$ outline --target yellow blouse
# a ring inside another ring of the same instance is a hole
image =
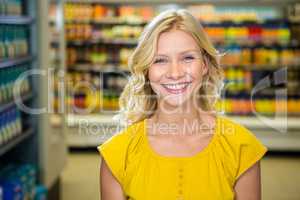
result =
[[[224,116],[218,116],[214,135],[207,147],[193,156],[185,157],[170,157],[161,155],[153,150],[147,138],[146,120],[143,120],[127,127],[113,136],[104,143],[98,147],[98,151],[103,157],[115,178],[119,181],[125,194],[129,200],[209,200],[234,199],[234,192],[233,188],[236,180],[249,168],[256,162],[261,159],[267,150],[265,146],[261,144],[251,132],[243,126]]]

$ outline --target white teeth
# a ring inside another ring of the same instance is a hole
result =
[[[182,83],[178,84],[164,84],[163,86],[169,89],[177,90],[182,89],[188,85],[190,83]]]

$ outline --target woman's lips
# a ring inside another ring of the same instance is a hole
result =
[[[162,85],[166,90],[168,92],[172,94],[177,94],[184,93],[189,85],[192,83],[190,82],[183,82],[185,83],[169,84],[162,84]]]

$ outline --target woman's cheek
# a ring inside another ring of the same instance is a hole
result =
[[[151,76],[157,79],[158,78],[159,78],[164,74],[164,70],[163,67],[155,66],[150,66],[149,71],[149,76]]]
[[[163,75],[161,70],[156,68],[154,70],[154,67],[150,67],[149,70],[148,74],[148,78],[150,82],[150,84],[153,90],[156,94],[160,94],[161,92],[161,87],[160,82],[162,75]]]
[[[201,67],[196,65],[197,66],[192,66],[188,68],[187,69],[188,73],[192,76],[196,78],[202,77],[201,76],[201,75],[203,72],[202,73],[203,69]]]
[[[158,84],[154,82],[150,82],[150,83],[152,90],[156,93],[154,94],[160,95],[161,93],[161,89]]]
[[[202,72],[203,74],[203,69],[198,66],[193,66],[195,67],[191,67],[187,69],[187,73],[192,77],[193,82],[192,89],[193,91],[197,91],[201,86],[203,78]]]

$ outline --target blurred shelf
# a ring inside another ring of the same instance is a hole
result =
[[[31,24],[33,23],[33,19],[32,17],[22,16],[0,16],[0,24],[4,24],[21,25],[26,25]]]
[[[239,69],[239,68],[243,69],[252,70],[275,70],[282,69],[286,67],[289,69],[300,69],[300,64],[290,65],[279,64],[275,65],[261,64],[243,64],[239,65],[239,64],[230,65],[224,64],[225,65],[221,65],[224,69],[231,68],[235,68]]]
[[[232,26],[236,27],[243,26],[254,26],[252,25],[265,26],[270,24],[275,25],[291,25],[289,24],[296,25],[300,23],[289,21],[285,19],[273,19],[275,20],[256,21],[252,20],[236,21],[231,20],[223,21],[211,21],[213,22],[199,20],[200,23],[205,27],[228,27]],[[134,25],[143,26],[150,22],[150,20],[144,20],[140,18],[133,20],[122,19],[121,17],[104,17],[100,19],[95,19],[81,20],[77,19],[67,20],[63,21],[67,24],[79,24],[110,25]],[[53,24],[56,22],[51,21],[49,23]]]
[[[271,0],[273,1],[267,0],[257,0],[253,1],[245,0],[225,0],[227,1],[221,0],[184,0],[186,1],[178,0],[127,0],[125,4],[134,4],[132,5],[141,4],[161,4],[165,3],[184,4],[182,5],[189,4],[213,4],[221,6],[224,5],[230,5],[237,6],[235,5],[242,6],[248,6],[252,5],[257,6],[264,5],[275,6],[273,5],[281,6],[279,5],[285,6],[289,3],[296,3],[299,1],[297,0],[288,0],[284,1],[280,0]],[[65,0],[66,3],[90,3],[115,4],[124,4],[125,2],[121,0]]]
[[[33,60],[33,56],[23,56],[21,57],[14,58],[4,59],[0,60],[0,68],[4,68],[9,67],[16,65],[23,64],[29,62],[31,62]]]
[[[75,114],[67,114],[66,117],[67,125],[70,127],[77,127],[81,125],[86,125],[86,123],[88,123],[92,125],[99,124],[118,125],[118,123],[112,120],[114,115],[110,113],[96,114],[83,115]]]
[[[124,20],[116,17],[112,17],[110,18],[105,18],[94,20],[65,20],[65,23],[68,24],[86,24],[103,25],[130,25],[134,26],[138,25],[138,26],[147,24],[149,22],[147,21],[142,20],[132,21]]]
[[[229,40],[227,41],[211,38],[212,43],[217,47],[215,48],[225,48],[225,49],[229,47],[249,48],[274,48],[300,48],[299,43],[298,41],[284,42],[279,42],[276,40],[272,40],[266,41],[268,40],[260,41],[255,41],[248,38],[241,39],[237,38],[233,41],[234,40]]]
[[[150,22],[149,20],[137,19],[135,20],[137,21],[131,20],[123,19],[119,17],[104,17],[100,19],[79,20],[77,19],[67,20],[63,21],[67,24],[82,24],[103,25],[122,25],[143,26]],[[235,26],[233,27],[246,26],[254,26],[252,25],[264,26],[269,24],[278,25],[283,25],[296,24],[298,23],[288,21],[284,19],[275,19],[277,20],[256,21],[226,21],[222,21],[208,22],[199,20],[200,23],[205,27],[228,27]],[[53,24],[56,22],[50,22],[49,23]]]
[[[1,145],[0,146],[0,156],[4,155],[7,152],[18,145],[23,141],[32,135],[33,135],[34,131],[34,129],[32,128],[30,128],[21,133],[17,136],[13,138],[11,138],[8,142]]]
[[[223,27],[223,26],[227,27],[232,26],[236,27],[243,26],[251,26],[253,25],[270,27],[270,25],[274,26],[281,25],[288,25],[292,24],[293,25],[298,23],[292,21],[285,18],[276,18],[274,19],[268,19],[259,21],[257,20],[248,20],[234,21],[234,18],[233,20],[215,21],[206,21],[200,20],[200,21],[203,26],[210,27]]]
[[[243,125],[253,132],[260,141],[267,147],[269,151],[300,151],[300,117],[279,117],[275,118],[263,116],[255,116],[251,117],[245,116],[227,116],[231,119]]]
[[[68,40],[67,43],[68,45],[79,46],[89,45],[102,44],[106,44],[123,45],[137,45],[137,40],[135,39],[129,39],[131,38],[125,39],[108,39],[100,38],[102,39],[98,39],[82,40]]]
[[[65,19],[64,22],[66,24],[89,24],[93,22],[95,20],[89,20],[75,19],[69,20]]]
[[[258,42],[252,41],[248,39],[235,40],[234,42],[228,41],[224,41],[216,40],[212,39],[212,41],[216,47],[216,48],[221,49],[225,49],[232,46],[236,47],[245,48],[273,48],[277,47],[284,48],[300,48],[299,43],[300,42],[284,43],[280,43],[276,41],[270,41]],[[99,44],[128,45],[133,46],[138,44],[138,40],[133,38],[122,38],[114,39],[100,38],[98,39],[74,40],[67,40],[67,44],[70,45],[77,46],[92,45]]]
[[[120,130],[117,126],[113,127],[106,126],[102,128],[104,129],[104,131],[100,131],[96,133],[86,128],[81,129],[77,128],[69,128],[67,131],[67,143],[68,147],[85,148],[91,147],[94,148],[98,146],[103,143],[114,135]]]
[[[258,116],[234,116],[230,115],[229,118],[242,124],[249,128],[254,129],[270,129],[272,128],[277,129],[286,128],[283,126],[285,126],[289,129],[296,129],[300,131],[300,125],[299,120],[300,122],[300,116],[298,117],[293,117],[289,116],[285,117],[280,116],[274,119],[270,116],[262,116],[264,115]]]
[[[92,71],[93,72],[101,72],[112,73],[110,72],[117,73],[130,73],[130,71],[125,69],[122,67],[118,67],[117,65],[97,64],[75,64],[77,65],[68,66],[67,69],[70,70],[86,72]]]
[[[82,24],[103,25],[126,25],[139,26],[143,26],[150,22],[149,20],[137,19],[135,20],[137,21],[131,20],[123,19],[119,17],[104,17],[100,19],[79,20],[77,19],[67,20],[63,21],[67,24]],[[289,24],[295,25],[293,24],[297,25],[300,23],[284,20],[286,19],[276,19],[276,20],[254,21],[223,21],[208,22],[199,20],[201,24],[205,27],[228,27],[232,26],[236,27],[243,26],[254,26],[252,25],[264,26],[269,24],[278,25],[291,25]],[[55,24],[55,21],[48,21],[51,25]]]
[[[7,109],[12,107],[16,105],[15,99],[12,100],[6,103],[0,104],[0,113]],[[33,94],[32,93],[28,93],[28,94],[21,95],[21,99],[22,101],[26,101],[32,98],[33,96]]]
[[[69,128],[67,130],[67,143],[69,147],[95,147],[102,143],[118,132],[123,128],[119,123],[113,121],[113,114],[95,114],[85,115],[67,114],[67,124]]]
[[[228,118],[232,119],[248,127],[255,128],[259,128],[263,129],[268,128],[268,127],[264,119],[269,119],[271,120],[275,123],[273,124],[275,128],[279,128],[281,126],[282,122],[287,122],[287,124],[288,128],[293,129],[298,129],[300,132],[300,122],[299,124],[300,117],[293,117],[289,116],[285,118],[281,116],[274,119],[270,117],[264,116],[264,118],[259,116],[258,117],[254,116],[238,116],[228,115]],[[78,126],[81,122],[97,123],[102,124],[116,124],[118,123],[113,121],[113,116],[115,115],[109,114],[94,114],[84,115],[68,114],[67,117],[67,124],[72,127]]]

